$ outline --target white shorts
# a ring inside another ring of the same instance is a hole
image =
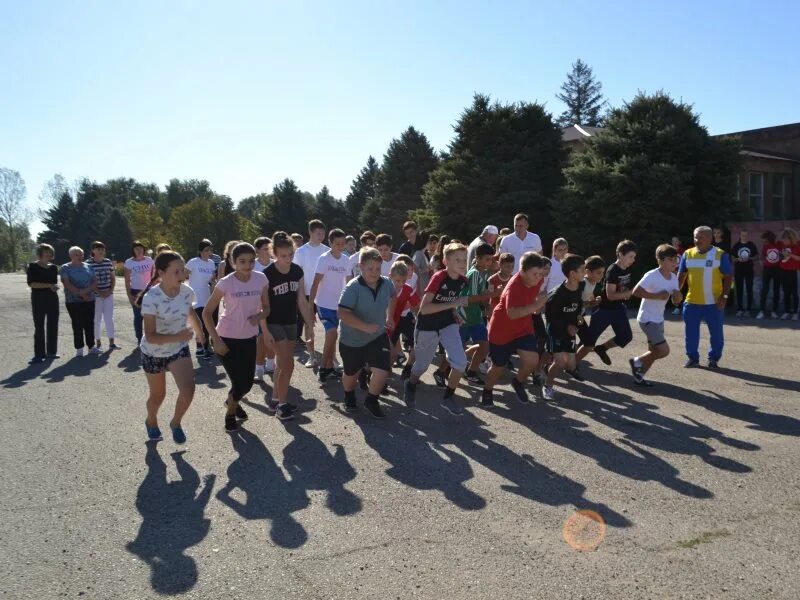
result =
[[[415,361],[410,373],[418,377],[425,373],[433,360],[437,347],[441,343],[445,351],[446,358],[452,369],[464,373],[468,364],[460,334],[460,327],[456,324],[452,324],[442,329],[430,331],[415,329]]]

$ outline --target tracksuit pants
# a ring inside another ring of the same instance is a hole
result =
[[[693,360],[699,361],[699,342],[701,321],[705,321],[710,335],[710,348],[708,354],[709,360],[719,361],[722,355],[724,344],[723,324],[724,320],[724,311],[717,308],[716,304],[701,305],[685,303],[683,309],[683,315],[685,326],[685,345],[686,355]]]

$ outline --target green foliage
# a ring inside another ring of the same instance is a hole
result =
[[[584,150],[574,154],[571,165],[565,169],[566,187],[555,211],[559,233],[571,241],[571,248],[579,252],[596,252],[602,249],[605,257],[610,258],[618,241],[629,237],[639,244],[643,267],[650,264],[655,247],[677,235],[687,237],[697,225],[722,223],[741,217],[736,199],[736,176],[740,167],[739,147],[736,142],[711,138],[689,105],[676,102],[664,92],[652,95],[640,94],[622,108],[611,111],[604,132],[589,139]]]
[[[70,192],[65,190],[61,194],[56,203],[52,207],[45,211],[42,221],[46,229],[40,233],[37,239],[38,243],[47,243],[53,246],[55,250],[55,262],[68,262],[68,248],[73,244],[72,227],[75,217],[75,205]]]
[[[377,162],[373,156],[369,156],[366,165],[362,169],[351,185],[351,190],[345,200],[345,207],[348,215],[351,221],[360,231],[368,228],[361,220],[361,215],[368,200],[377,197],[379,192],[380,168]]]
[[[181,180],[172,178],[166,188],[165,201],[170,210],[190,202],[198,198],[207,198],[212,197],[214,193],[208,181],[195,179]]]
[[[154,249],[157,245],[165,240],[165,225],[160,212],[158,206],[138,203],[132,203],[127,208],[126,213],[131,231],[134,239],[142,242],[147,248]]]
[[[269,194],[262,193],[256,195],[247,197],[241,200],[237,206],[237,210],[242,217],[249,220],[254,220],[263,210],[270,198]]]
[[[107,255],[110,259],[118,261],[124,260],[130,255],[133,236],[129,226],[127,217],[119,207],[114,206],[109,209],[105,219],[100,228],[98,239],[106,243]]]
[[[507,104],[492,103],[487,95],[476,95],[472,105],[463,112],[455,128],[456,135],[450,145],[447,157],[430,175],[430,180],[424,188],[425,215],[435,216],[433,224],[437,230],[463,240],[470,240],[488,224],[510,227],[514,213],[527,212],[531,218],[531,229],[544,237],[552,235],[550,203],[560,190],[565,156],[560,131],[542,105],[529,103]]]
[[[6,220],[0,217],[0,271],[6,272],[18,270],[23,265],[31,260],[34,253],[35,244],[31,238],[27,224],[19,224],[12,233],[9,228]]]
[[[561,87],[562,93],[556,94],[557,98],[566,104],[567,108],[559,117],[558,121],[559,127],[567,127],[574,124],[593,126],[601,126],[603,119],[601,111],[606,103],[603,99],[602,84],[594,78],[592,68],[579,59],[572,66],[571,72],[567,74],[567,81],[563,83]]]
[[[0,269],[15,271],[21,266],[20,255],[20,249],[26,247],[30,241],[30,235],[26,225],[30,219],[30,214],[24,205],[27,191],[25,183],[18,171],[0,167],[0,223],[2,223],[2,237],[0,237]]]
[[[331,195],[327,186],[323,186],[319,193],[316,194],[313,204],[309,212],[315,218],[322,220],[328,229],[339,228],[347,231],[351,229],[354,224],[347,213],[344,203]]]
[[[81,247],[88,254],[87,249],[93,241],[99,239],[102,225],[106,218],[106,213],[109,205],[107,199],[103,198],[103,188],[95,182],[85,179],[79,183],[73,216],[69,229],[73,243]]]
[[[283,230],[289,233],[297,232],[306,235],[309,217],[306,205],[306,198],[293,180],[287,178],[282,182],[274,187],[271,195],[265,205],[263,213],[257,218],[257,224],[261,232],[273,232],[279,230]]]

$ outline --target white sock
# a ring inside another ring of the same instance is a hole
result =
[[[270,370],[270,369],[274,370],[275,366],[275,359],[266,358],[264,365],[266,369]]]
[[[637,357],[635,357],[633,363],[634,361],[634,366],[639,367],[643,366],[641,360]]]

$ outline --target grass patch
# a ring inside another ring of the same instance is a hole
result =
[[[729,536],[730,532],[724,529],[711,531],[701,533],[699,536],[688,540],[682,540],[677,542],[677,545],[682,548],[695,549],[701,544],[705,543],[709,543],[718,538]]]

